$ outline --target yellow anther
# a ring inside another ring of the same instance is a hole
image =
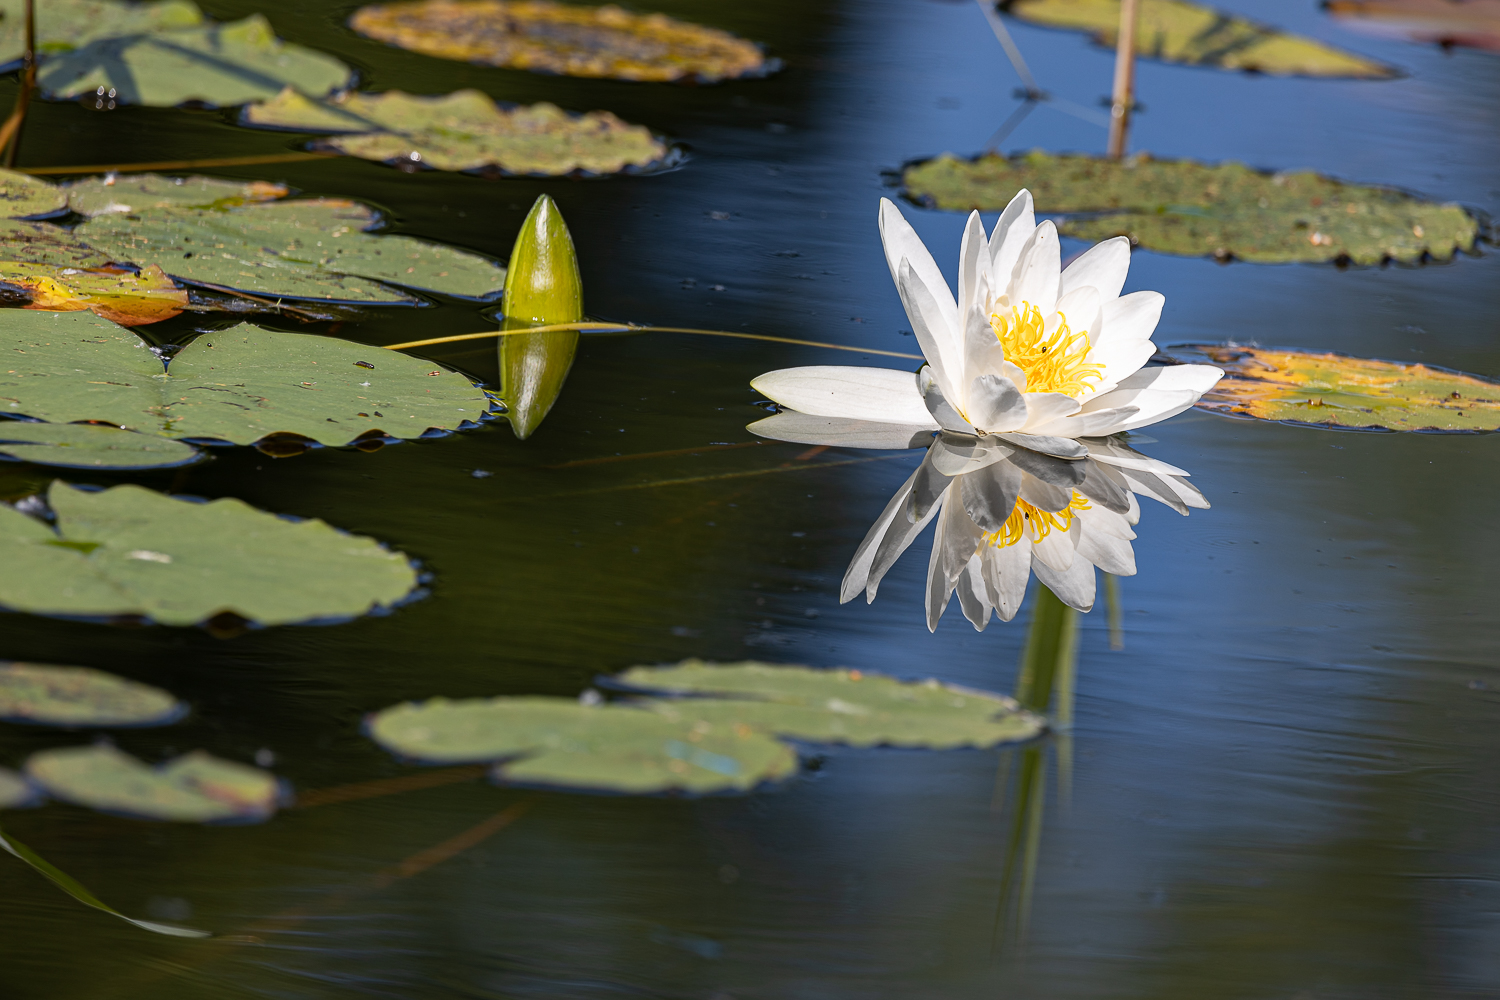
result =
[[[995,312],[990,315],[990,324],[1003,348],[1006,360],[1018,366],[1027,376],[1027,392],[1057,392],[1076,397],[1091,388],[1090,382],[1099,383],[1104,365],[1086,361],[1091,345],[1087,330],[1073,334],[1061,312],[1059,326],[1050,336],[1046,334],[1044,319],[1039,309],[1028,302],[1022,302],[1019,307],[1012,307],[1010,317]]]
[[[1027,539],[1034,543],[1046,537],[1054,530],[1064,533],[1070,530],[1076,511],[1090,509],[1091,505],[1086,498],[1074,491],[1069,506],[1058,512],[1042,511],[1025,500],[1019,499],[1000,531],[986,533],[985,542],[996,547],[1006,547]]]

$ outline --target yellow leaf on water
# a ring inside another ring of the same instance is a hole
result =
[[[177,316],[188,304],[187,292],[178,288],[158,265],[149,265],[137,273],[114,269],[76,269],[16,262],[0,261],[0,281],[27,290],[32,299],[24,308],[48,311],[70,311],[91,310],[99,316],[125,326],[145,325]]]

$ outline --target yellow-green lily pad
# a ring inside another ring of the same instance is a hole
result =
[[[1191,345],[1174,351],[1198,353],[1225,370],[1225,377],[1199,401],[1198,406],[1211,411],[1254,418],[1333,427],[1428,432],[1472,432],[1500,430],[1500,384],[1483,378],[1424,365],[1352,357],[1341,354],[1216,345]]]
[[[42,0],[35,4],[35,29],[38,52],[43,56],[69,52],[102,38],[135,35],[157,31],[198,27],[205,21],[200,9],[190,0],[150,0],[146,2],[120,2],[116,0]],[[26,0],[0,0],[0,65],[8,65],[23,58],[26,43],[25,28]]]
[[[1268,75],[1384,79],[1399,75],[1395,68],[1308,38],[1184,0],[1140,0],[1135,48],[1138,56],[1178,64],[1254,72]],[[1023,21],[1050,27],[1088,32],[1097,44],[1115,50],[1120,18],[1120,0],[1006,0],[1001,9]]]
[[[108,470],[167,468],[190,464],[204,458],[199,450],[186,443],[155,435],[137,433],[103,425],[0,420],[0,458],[41,465]]]
[[[1344,183],[1312,172],[1264,173],[1233,162],[1219,164],[1158,160],[1142,155],[1122,161],[1034,151],[1009,157],[988,155],[966,161],[948,154],[905,168],[903,178],[908,196],[920,204],[950,210],[1001,210],[1021,187],[1031,189],[1038,213],[1064,215],[1057,227],[1061,234],[1095,242],[1124,234],[1140,247],[1166,253],[1265,263],[1343,261],[1361,265],[1450,259],[1459,251],[1472,251],[1480,234],[1480,224],[1459,205],[1434,203],[1388,188]]]
[[[36,789],[19,775],[5,768],[0,768],[0,809],[19,808],[34,804],[38,797]]]
[[[418,0],[361,7],[352,17],[349,25],[360,34],[409,50],[436,57],[537,72],[638,81],[715,81],[761,75],[775,68],[758,47],[727,32],[680,21],[661,14],[634,14],[613,5],[590,7],[539,0]]]
[[[160,209],[186,209],[225,210],[253,203],[278,199],[288,195],[288,188],[283,184],[261,181],[231,181],[201,176],[171,176],[149,173],[85,178],[52,190],[64,198],[67,208],[89,217],[113,214],[129,215]]]
[[[66,195],[56,186],[28,175],[12,171],[0,169],[0,217],[15,218],[50,215],[61,211],[67,207]]]
[[[198,750],[154,768],[106,743],[92,746],[48,750],[31,755],[26,764],[26,775],[55,798],[101,811],[149,819],[196,823],[264,820],[275,812],[282,792],[275,776],[257,768],[222,760]]]
[[[75,727],[159,726],[176,721],[186,712],[187,707],[168,692],[90,668],[7,662],[0,662],[0,721]]]
[[[605,110],[574,116],[549,103],[503,109],[481,91],[465,90],[433,98],[392,91],[380,94],[349,92],[318,103],[289,88],[269,102],[249,106],[243,114],[244,124],[302,131],[342,133],[326,137],[320,145],[362,159],[406,165],[419,164],[441,170],[460,171],[491,169],[511,175],[561,176],[576,173],[602,175],[654,165],[666,159],[670,150],[646,128],[628,124]]]

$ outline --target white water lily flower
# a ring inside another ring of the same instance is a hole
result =
[[[1129,266],[1129,241],[1122,237],[1099,243],[1061,270],[1057,230],[1049,220],[1036,225],[1030,192],[1023,190],[1010,202],[987,239],[978,212],[971,213],[962,238],[956,299],[924,244],[890,199],[881,199],[879,224],[888,264],[927,365],[915,374],[883,369],[825,366],[777,370],[753,379],[752,386],[797,415],[755,425],[756,432],[818,430],[836,436],[842,419],[891,425],[860,430],[861,439],[842,442],[857,447],[911,447],[919,432],[947,431],[973,441],[937,458],[948,475],[972,471],[999,460],[998,446],[1007,443],[1058,457],[1080,459],[1087,453],[1076,438],[1100,437],[1152,424],[1191,407],[1224,373],[1206,364],[1143,368],[1156,349],[1151,339],[1165,299],[1148,290],[1120,296]]]

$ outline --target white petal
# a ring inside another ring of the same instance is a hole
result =
[[[1071,439],[1052,436],[1042,436],[1018,433],[1002,433],[994,436],[1005,442],[1033,451],[1060,458],[1071,459],[1081,459],[1088,455],[1087,449],[1076,441]]]
[[[1114,299],[1105,299],[1102,308],[1102,328],[1098,331],[1091,331],[1093,343],[1097,347],[1111,341],[1149,340],[1158,324],[1165,299],[1160,293],[1152,291],[1140,291]]]
[[[957,304],[939,268],[925,245],[891,200],[882,197],[879,209],[879,229],[892,279],[899,284],[899,269],[901,260],[906,259],[937,302],[952,315],[957,315]]]
[[[987,597],[987,589],[982,576],[980,556],[977,552],[967,563],[957,579],[955,588],[964,614],[977,631],[983,631],[988,623],[991,613],[991,606]]]
[[[916,375],[891,369],[837,366],[809,366],[768,372],[751,381],[751,386],[777,403],[803,413],[818,416],[854,418],[937,428],[923,401]]]
[[[1072,333],[1088,333],[1090,345],[1103,326],[1102,311],[1102,300],[1097,290],[1090,286],[1075,289],[1060,296],[1057,303],[1057,314],[1066,320]]]
[[[1031,544],[1034,565],[1039,563],[1057,572],[1063,572],[1072,566],[1076,552],[1076,525],[1068,531],[1051,530],[1046,536],[1035,539]]]
[[[1096,288],[1103,302],[1118,298],[1126,278],[1130,261],[1130,240],[1125,237],[1117,237],[1098,244],[1076,258],[1061,275],[1060,290],[1063,296],[1076,289],[1083,287]]]
[[[1003,622],[1012,620],[1023,602],[1031,570],[1030,546],[1025,541],[1008,546],[987,546],[983,554],[985,576],[997,615]]]
[[[874,449],[900,449],[925,447],[930,443],[934,428],[921,426],[812,415],[789,410],[752,423],[746,429],[758,436],[780,441],[823,446]]]
[[[1088,363],[1101,365],[1099,382],[1090,386],[1089,391],[1081,395],[1082,399],[1094,398],[1117,386],[1119,382],[1140,370],[1156,352],[1156,346],[1152,341],[1144,339],[1126,340],[1112,339],[1107,342],[1090,350],[1086,359]]]
[[[1158,367],[1144,368],[1119,382],[1119,387],[1124,389],[1147,388],[1162,390],[1192,390],[1202,394],[1212,388],[1225,374],[1222,370],[1210,365],[1168,365]]]
[[[897,269],[897,287],[914,334],[928,364],[947,397],[958,400],[957,381],[962,372],[961,346],[958,339],[956,308],[947,308],[935,298],[908,261],[903,261]]]
[[[1032,196],[1028,190],[1022,189],[1013,198],[1002,213],[991,234],[988,247],[990,284],[992,294],[999,296],[1008,292],[1015,267],[1023,248],[1036,229]]]
[[[1139,412],[1119,425],[1117,430],[1126,431],[1150,425],[1169,418],[1192,407],[1202,397],[1200,393],[1189,390],[1174,390],[1168,391],[1142,390],[1131,392],[1130,404],[1138,408]],[[1122,392],[1117,389],[1111,395]]]
[[[1033,392],[1023,394],[1026,404],[1027,420],[1023,430],[1027,433],[1040,433],[1034,429],[1052,423],[1059,419],[1079,412],[1081,405],[1076,399],[1064,393],[1048,392]]]
[[[1065,417],[1036,427],[1027,427],[1028,431],[1043,435],[1073,438],[1089,436],[1100,436],[1114,433],[1123,428],[1124,422],[1139,412],[1135,406],[1125,406],[1096,410]]]
[[[977,291],[983,267],[987,262],[982,259],[986,254],[987,243],[979,212],[973,210],[967,221],[961,240],[958,280],[957,316],[967,317],[977,298]]]
[[[1014,453],[1014,449],[990,436],[982,438],[949,434],[941,434],[928,453],[934,469],[946,476],[958,476],[972,473],[1005,459]]]
[[[1024,247],[1010,283],[1009,300],[1014,307],[1023,302],[1029,303],[1040,311],[1044,318],[1055,312],[1060,274],[1060,258],[1059,243],[1054,224],[1050,220],[1040,223]]]
[[[1095,599],[1095,566],[1084,558],[1076,558],[1068,570],[1061,573],[1052,570],[1038,560],[1034,560],[1032,568],[1041,583],[1049,588],[1064,603],[1083,613],[1091,610]]]
[[[1132,546],[1125,538],[1100,530],[1096,530],[1084,516],[1094,511],[1080,511],[1078,517],[1082,528],[1077,545],[1077,554],[1102,569],[1117,576],[1132,576],[1137,572]]]
[[[922,396],[924,407],[928,412],[930,419],[943,429],[957,434],[974,435],[977,431],[961,414],[951,398],[937,380],[931,365],[922,367],[917,374],[917,383]]]
[[[1001,375],[983,375],[973,379],[969,386],[967,415],[974,426],[987,432],[1000,432],[1020,429],[1028,423],[1028,403],[1011,380]]]

